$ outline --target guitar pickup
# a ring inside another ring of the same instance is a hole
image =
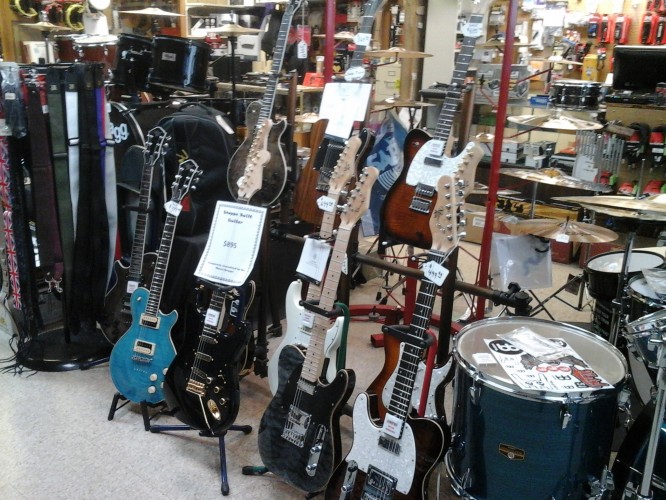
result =
[[[426,166],[437,167],[441,167],[442,161],[442,159],[428,156],[426,156],[424,160],[424,165]]]
[[[204,353],[198,352],[195,353],[195,358],[196,358],[205,362],[209,362],[213,361],[213,358],[209,355]]]
[[[140,322],[141,326],[143,326],[155,329],[159,329],[160,322],[160,318],[156,316],[149,315],[145,313],[141,315]]]
[[[426,185],[428,184],[418,183],[415,189],[416,194],[420,196],[425,196],[431,198],[433,198],[435,194],[436,190],[434,186]]]
[[[134,352],[140,354],[150,356],[154,356],[155,346],[156,344],[137,339],[134,345]]]
[[[431,205],[431,201],[415,197],[414,197],[410,205],[410,209],[422,213],[428,213]]]

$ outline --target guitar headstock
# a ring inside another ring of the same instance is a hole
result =
[[[179,205],[188,192],[195,189],[202,173],[203,173],[198,164],[193,159],[189,159],[179,164],[178,172],[175,176],[172,185],[172,195],[169,204],[175,204]]]
[[[365,167],[359,177],[356,186],[351,193],[340,217],[340,228],[348,229],[352,229],[361,218],[369,207],[370,201],[371,190],[379,174],[378,168],[373,167]]]
[[[444,175],[439,178],[437,186],[437,199],[431,216],[429,221],[429,225],[432,237],[432,245],[431,249],[442,252],[450,252],[458,243],[458,208],[460,204],[458,194],[460,187],[451,175]]]
[[[492,0],[472,0],[471,2],[467,2],[463,8],[464,12],[469,14],[467,21],[461,25],[460,29],[465,38],[480,38],[484,33],[484,18],[489,6],[492,2]]]
[[[144,152],[144,163],[148,165],[155,164],[162,155],[164,143],[170,138],[164,128],[157,126],[149,131],[146,137]]]
[[[355,174],[356,159],[356,155],[362,143],[361,139],[357,135],[349,138],[334,168],[329,181],[329,192],[340,193]]]
[[[269,134],[273,124],[272,120],[265,120],[256,133],[248,155],[243,175],[237,182],[238,188],[238,199],[244,201],[249,202],[253,195],[262,188],[263,178],[263,166],[270,160],[271,156],[267,146]]]
[[[305,1],[306,0],[290,0],[289,3],[286,8],[286,14],[289,15],[293,16],[295,12],[299,9]]]

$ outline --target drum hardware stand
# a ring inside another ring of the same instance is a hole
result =
[[[534,316],[543,311],[548,315],[551,320],[555,320],[555,319],[546,308],[544,305],[552,299],[556,299],[568,306],[578,311],[583,311],[585,307],[589,305],[590,301],[585,302],[585,281],[582,273],[577,275],[569,277],[568,281],[559,288],[544,299],[540,299],[535,295],[533,291],[530,291],[531,295],[534,297],[538,304],[530,313],[529,316]],[[573,287],[575,285],[577,285],[576,295],[578,296],[578,303],[574,305],[558,296],[560,293]]]
[[[590,498],[594,500],[602,500],[610,498],[611,491],[614,491],[614,482],[612,473],[609,471],[607,466],[604,466],[600,479],[596,480],[590,482],[591,490],[591,494]]]
[[[611,302],[612,306],[612,315],[609,336],[609,342],[614,345],[617,346],[619,332],[624,322],[622,303],[625,289],[627,285],[627,279],[631,256],[636,234],[635,223],[630,229],[627,234],[621,270],[618,281],[618,287],[615,299]]]

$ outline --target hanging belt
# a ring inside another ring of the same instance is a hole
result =
[[[77,236],[76,235],[79,183],[79,142],[78,119],[79,114],[78,109],[78,91],[79,85],[77,73],[77,67],[80,65],[71,65],[66,71],[65,108],[67,112],[66,117],[68,145],[69,188],[71,200],[72,214],[72,227],[73,237]]]
[[[12,299],[13,305],[16,309],[22,309],[21,292],[19,278],[19,271],[15,244],[13,232],[12,213],[9,194],[10,170],[8,142],[6,137],[0,137],[0,198],[2,202],[4,229],[6,244],[7,262],[10,285],[10,295]]]
[[[43,85],[39,84],[31,84],[28,88],[28,100],[27,104],[32,173],[32,184],[36,203],[34,204],[36,229],[40,262],[40,267],[43,271],[50,290],[61,291],[60,284],[64,268],[56,203],[54,175],[50,157],[50,149],[44,113],[46,98]]]

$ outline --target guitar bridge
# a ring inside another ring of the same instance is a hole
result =
[[[205,384],[197,381],[189,380],[186,386],[186,391],[187,391],[198,396],[204,396],[205,394]]]
[[[303,448],[305,440],[305,436],[310,424],[311,415],[302,411],[302,410],[291,404],[287,421],[282,433],[282,437],[299,448]]]
[[[387,498],[393,498],[393,494],[397,485],[397,479],[387,474],[373,466],[369,465],[368,471],[360,500],[371,500]]]

